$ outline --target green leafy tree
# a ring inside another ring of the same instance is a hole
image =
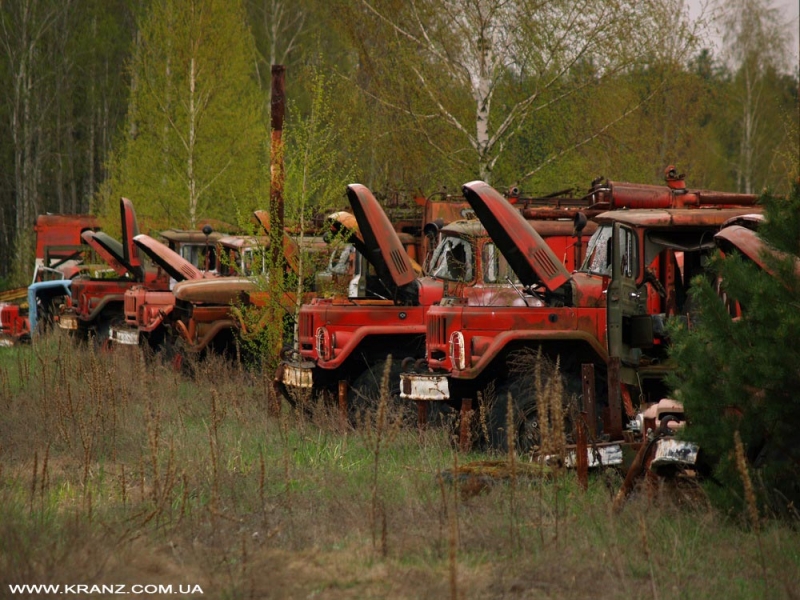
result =
[[[338,95],[343,82],[332,81],[317,66],[310,66],[304,76],[311,82],[312,100],[307,114],[297,114],[290,104],[293,125],[284,130],[285,183],[284,188],[285,220],[300,251],[293,261],[296,271],[277,272],[269,267],[270,279],[259,276],[256,280],[259,290],[268,292],[268,301],[260,305],[242,309],[242,318],[252,334],[244,338],[246,349],[268,363],[276,357],[269,355],[272,349],[280,346],[280,341],[288,342],[292,335],[296,338],[296,319],[305,292],[313,290],[315,274],[327,266],[320,260],[327,254],[319,252],[312,242],[319,239],[315,230],[320,218],[343,206],[346,185],[353,182],[355,164],[347,152],[342,152],[343,144],[342,132],[349,130],[349,121],[335,110],[332,98]]]
[[[420,139],[436,148],[450,163],[488,181],[516,135],[541,112],[555,106],[564,107],[585,89],[595,88],[596,97],[602,97],[606,82],[613,84],[614,77],[664,49],[680,57],[695,39],[678,3],[668,1],[626,2],[588,0],[584,1],[426,0],[399,2],[392,0],[364,0],[353,3],[343,2],[337,16],[351,24],[349,30],[362,59],[364,73],[356,79],[364,91],[411,122]],[[588,142],[613,123],[639,107],[637,102],[612,115],[610,121],[593,123],[576,137],[564,140],[541,161],[529,164],[519,179],[529,178],[546,162],[557,160],[564,152]],[[589,65],[594,77],[572,78],[571,74]]]
[[[796,273],[800,257],[800,180],[795,183],[789,199],[766,196],[762,199],[767,221],[761,226],[759,236],[781,254],[763,253],[766,270],[737,254],[715,257],[709,267],[714,280],[701,278],[693,282],[692,298],[699,310],[699,317],[691,329],[673,325],[673,355],[678,367],[671,381],[678,396],[684,403],[690,423],[685,435],[700,444],[703,451],[715,460],[715,476],[725,487],[718,499],[727,506],[741,500],[742,482],[734,454],[734,433],[738,431],[745,446],[750,467],[755,469],[763,501],[773,510],[787,510],[800,503],[800,445],[796,434],[800,422],[800,403],[796,394],[800,386],[800,312],[797,299],[800,295],[800,279]],[[741,304],[742,317],[734,321],[729,313],[730,302],[735,299]],[[720,301],[723,293],[729,304]]]
[[[202,216],[230,221],[237,210],[244,212],[254,209],[268,194],[264,166],[266,131],[262,111],[263,102],[254,75],[254,46],[241,2],[226,0],[155,0],[141,23],[141,34],[132,61],[128,122],[122,147],[112,162],[113,174],[102,198],[107,214],[113,217],[118,196],[127,196],[135,202],[138,215],[150,226],[195,226]]]

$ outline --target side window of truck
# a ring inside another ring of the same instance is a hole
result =
[[[621,265],[620,263],[621,274],[625,277],[635,279],[638,275],[638,256],[636,238],[634,232],[624,227],[620,228],[620,237],[619,241],[620,247]]]

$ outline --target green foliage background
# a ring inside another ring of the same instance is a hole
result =
[[[700,278],[694,281],[692,296],[699,309],[699,318],[690,330],[673,324],[672,356],[678,364],[672,382],[678,397],[684,402],[690,423],[685,435],[697,442],[715,465],[715,476],[725,487],[711,489],[724,506],[743,503],[741,476],[734,457],[734,432],[739,431],[751,466],[757,475],[757,489],[765,506],[783,514],[791,514],[800,501],[800,446],[797,442],[797,424],[800,420],[800,402],[797,395],[800,388],[800,311],[798,307],[800,284],[796,269],[800,256],[800,181],[796,181],[788,198],[765,195],[762,200],[767,221],[760,227],[760,234],[767,243],[784,254],[780,256],[765,254],[763,258],[771,274],[738,254],[712,259],[711,274],[716,280]],[[733,320],[725,303],[721,302],[720,293],[741,304],[742,318]]]

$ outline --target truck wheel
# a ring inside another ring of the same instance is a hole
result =
[[[500,452],[508,452],[508,430],[512,428],[517,451],[523,454],[538,452],[542,445],[542,425],[539,413],[539,402],[531,377],[516,377],[507,381],[497,389],[495,401],[489,412],[489,445]],[[562,403],[565,435],[568,443],[572,443],[572,418],[568,407],[564,405],[563,399],[559,399]],[[513,423],[508,424],[508,399],[510,393]]]
[[[382,381],[384,376],[387,360],[381,360],[366,368],[353,382],[348,393],[348,413],[353,424],[363,422],[365,415],[378,409],[382,390]],[[416,426],[418,422],[417,404],[412,401],[406,401],[400,397],[400,374],[403,369],[401,360],[392,360],[388,375],[388,402],[389,418],[393,422],[399,417],[406,426]],[[435,423],[440,421],[435,413],[429,413],[429,423]]]

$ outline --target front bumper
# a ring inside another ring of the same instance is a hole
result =
[[[656,469],[667,466],[691,467],[696,466],[699,448],[697,444],[688,441],[671,438],[658,439],[656,443],[655,455],[650,465],[651,469]]]
[[[450,395],[449,384],[447,376],[439,374],[432,374],[402,373],[400,376],[400,397],[407,400],[424,401],[446,401],[450,399]]]
[[[109,339],[114,343],[124,345],[139,345],[139,332],[137,328],[126,326],[112,326],[109,331]]]
[[[76,315],[66,313],[68,314],[62,314],[59,316],[58,323],[59,328],[70,331],[77,331],[79,328],[79,321]]]
[[[283,363],[281,366],[281,383],[288,388],[292,388],[309,389],[313,388],[313,375],[314,363],[304,362],[302,363]]]

